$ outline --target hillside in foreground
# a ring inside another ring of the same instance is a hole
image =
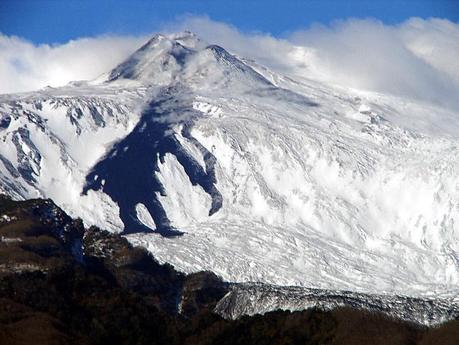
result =
[[[239,344],[457,344],[459,340],[459,320],[454,320],[434,328],[429,328],[359,309],[343,308],[326,311],[311,309],[299,312],[279,311],[231,320],[225,319],[213,312],[217,303],[228,291],[229,285],[213,274],[205,272],[187,275],[175,271],[172,266],[159,264],[147,250],[133,246],[120,236],[94,228],[85,229],[81,221],[71,219],[50,200],[13,201],[5,196],[0,199],[0,344]]]

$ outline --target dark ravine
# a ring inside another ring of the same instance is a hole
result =
[[[390,317],[382,313],[365,310],[358,305],[354,308],[342,307],[333,310],[275,311],[262,315],[242,316],[234,320],[223,318],[213,311],[225,305],[230,309],[236,305],[227,304],[229,299],[248,295],[241,292],[250,290],[256,296],[272,297],[276,290],[267,286],[237,286],[240,292],[235,293],[235,286],[226,283],[212,273],[204,272],[188,275],[177,272],[169,265],[161,265],[144,249],[132,246],[122,237],[93,227],[85,230],[81,221],[71,219],[50,200],[13,201],[0,195],[0,344],[457,344],[459,340],[459,320],[454,320],[432,328]],[[245,300],[247,312],[254,305]],[[289,298],[284,290],[283,296]]]
[[[181,145],[171,131],[171,126],[181,125],[184,137],[191,139],[190,129],[196,116],[200,115],[192,108],[191,99],[188,103],[186,96],[180,104],[175,96],[179,93],[187,94],[186,88],[179,86],[174,86],[163,90],[145,109],[139,122],[129,135],[116,144],[101,161],[97,163],[87,177],[83,193],[91,189],[96,190],[103,189],[120,207],[120,218],[124,225],[124,234],[153,231],[140,222],[136,213],[136,204],[143,203],[152,216],[156,226],[156,232],[167,237],[182,235],[180,231],[172,227],[168,216],[157,195],[165,195],[164,187],[155,175],[159,170],[158,163],[164,161],[164,156],[168,153],[172,153],[183,167],[193,185],[200,185],[212,200],[209,217],[222,207],[222,197],[215,185],[216,181],[214,168],[215,162],[215,157],[201,145],[198,146],[205,157],[206,169],[201,166]]]

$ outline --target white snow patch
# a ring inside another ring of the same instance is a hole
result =
[[[136,205],[136,209],[137,217],[144,225],[153,230],[157,229],[156,228],[156,225],[150,213],[144,204],[140,203]]]
[[[199,185],[193,186],[183,168],[174,155],[167,153],[164,158],[164,163],[159,164],[159,171],[156,175],[164,187],[166,192],[166,196],[162,196],[158,195],[162,205],[165,209],[172,224],[178,228],[182,227],[186,229],[188,225],[194,222],[205,220],[208,216],[211,204],[211,198]]]

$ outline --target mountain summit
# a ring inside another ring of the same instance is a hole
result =
[[[231,281],[250,281],[372,293],[389,293],[416,296],[442,296],[457,304],[459,276],[459,162],[457,158],[459,117],[447,109],[392,96],[340,88],[294,75],[287,76],[231,54],[222,47],[205,43],[190,32],[173,35],[156,35],[125,61],[96,81],[0,97],[0,191],[18,199],[37,197],[51,198],[70,215],[81,217],[86,224],[122,233],[133,243],[144,246],[163,262],[168,262],[183,272],[210,270]]]
[[[230,83],[238,83],[239,87],[260,83],[271,84],[265,78],[221,47],[216,45],[208,45],[189,32],[185,32],[169,36],[156,35],[108,74],[106,81],[110,82],[117,81],[135,80],[147,85],[163,86],[181,82],[186,84],[190,87],[202,88],[204,82],[207,88],[213,87],[218,88]]]

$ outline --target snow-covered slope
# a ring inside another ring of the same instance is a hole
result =
[[[288,310],[293,311],[314,308],[325,310],[330,310],[342,307],[348,307],[356,309],[362,309],[385,314],[391,317],[429,326],[434,326],[459,317],[459,306],[455,303],[448,299],[424,299],[393,295],[365,294],[347,291],[325,290],[285,286],[281,287],[257,283],[239,283],[230,285],[230,290],[216,305],[215,312],[226,318],[237,319],[244,315],[262,314],[276,310]]]
[[[281,75],[257,64],[235,57],[219,46],[207,45],[188,32],[171,36],[156,35],[123,63],[95,81],[75,83],[63,88],[42,90],[35,93],[0,96],[0,189],[18,198],[41,195],[52,198],[70,214],[81,216],[87,223],[126,233],[129,239],[150,249],[160,260],[169,262],[183,271],[211,270],[231,281],[250,281],[372,293],[394,293],[403,295],[456,297],[459,292],[459,166],[458,152],[459,115],[443,108],[391,96],[335,87],[301,77]]]
[[[117,207],[101,193],[85,196],[81,195],[86,173],[111,145],[113,141],[126,135],[130,132],[138,120],[147,88],[126,89],[112,88],[106,85],[94,87],[81,81],[58,89],[48,88],[32,93],[13,95],[0,95],[0,137],[2,142],[0,149],[0,191],[18,198],[48,197],[53,199],[75,216],[83,216],[90,224],[100,218],[101,212],[105,212],[105,222],[109,224],[111,217],[109,209]],[[121,226],[119,220],[117,226]]]

